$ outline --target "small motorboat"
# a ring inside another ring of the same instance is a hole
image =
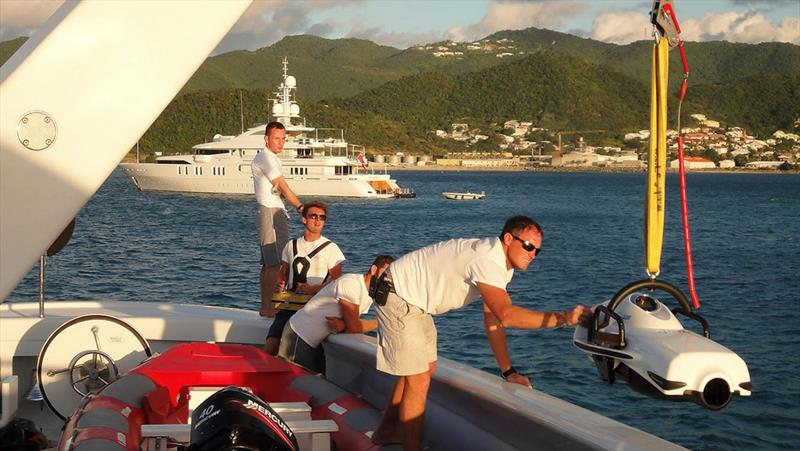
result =
[[[608,302],[596,306],[589,327],[577,326],[573,339],[575,345],[593,360],[602,379],[611,385],[617,377],[627,380],[632,389],[652,397],[677,401],[689,400],[711,410],[719,410],[728,405],[734,395],[750,396],[752,387],[750,376],[745,361],[732,351],[710,339],[709,326],[705,319],[692,311],[688,300],[677,288],[663,281],[649,279],[630,284],[622,289]],[[671,311],[661,301],[643,291],[655,289],[666,291],[679,302],[680,307]],[[685,329],[676,317],[677,313],[698,321],[703,329],[703,335]]]
[[[442,193],[445,198],[452,200],[481,200],[485,198],[485,192],[481,191],[480,193],[464,192],[444,192]]]
[[[413,189],[409,188],[399,188],[395,190],[394,195],[395,198],[414,198],[416,197],[416,193]]]

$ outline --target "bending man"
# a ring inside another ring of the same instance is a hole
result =
[[[324,288],[290,319],[281,339],[279,355],[285,359],[293,362],[313,372],[325,374],[325,359],[321,343],[332,332],[363,333],[374,329],[377,325],[376,320],[361,320],[360,316],[368,311],[372,303],[369,290],[374,278],[379,277],[395,258],[390,256],[380,255],[373,262],[366,274],[345,274]]]
[[[426,399],[437,356],[436,347],[436,331],[432,316],[463,307],[479,297],[483,298],[484,324],[490,344],[503,378],[510,382],[531,386],[529,379],[515,370],[511,363],[506,344],[505,327],[534,329],[576,324],[588,320],[590,308],[578,305],[566,312],[546,312],[530,310],[513,305],[506,289],[515,269],[526,270],[541,249],[543,233],[541,228],[532,218],[517,215],[507,220],[499,237],[479,239],[455,239],[438,243],[407,254],[393,263],[378,282],[376,293],[378,332],[377,370],[398,376],[389,404],[373,437],[375,443],[402,442],[404,450],[420,450]]]

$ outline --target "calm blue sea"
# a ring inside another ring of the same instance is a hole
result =
[[[737,398],[721,412],[711,412],[693,404],[656,401],[635,393],[622,382],[608,387],[600,380],[592,363],[571,344],[572,330],[511,331],[509,343],[514,366],[532,377],[536,388],[690,448],[712,450],[797,448],[800,444],[800,227],[800,177],[796,174],[688,174],[688,185],[696,280],[702,306],[699,312],[711,323],[712,337],[741,355],[748,364],[754,387],[751,398]],[[527,272],[517,272],[508,289],[515,303],[535,309],[565,309],[577,303],[594,304],[607,299],[626,283],[643,278],[642,247],[644,174],[431,172],[395,172],[400,184],[417,190],[417,199],[371,201],[331,200],[326,236],[339,244],[347,257],[345,272],[362,272],[377,253],[401,254],[448,238],[495,236],[509,215],[531,215],[545,227],[544,250]],[[147,300],[257,308],[258,267],[253,197],[140,193],[119,170],[115,172],[80,213],[72,242],[58,255],[48,260],[47,297],[53,299],[90,299]],[[497,370],[482,328],[482,318],[478,304],[437,318],[440,354],[496,374]],[[668,175],[668,208],[661,278],[686,289],[677,177]],[[38,298],[36,268],[9,298],[25,300]],[[461,202],[444,200],[441,191],[487,191],[485,201]],[[293,233],[301,231],[298,217],[293,217]]]

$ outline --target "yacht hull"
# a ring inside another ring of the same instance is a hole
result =
[[[446,450],[492,449],[497,450],[530,449],[682,449],[671,443],[541,392],[502,381],[499,376],[491,375],[441,357],[432,381],[426,415],[425,444],[433,449]],[[51,302],[47,306],[45,318],[39,318],[37,303],[6,303],[0,306],[0,359],[3,379],[18,377],[17,416],[33,420],[53,440],[59,436],[63,421],[37,401],[28,401],[25,397],[39,353],[51,333],[68,321],[85,314],[106,314],[122,319],[146,339],[153,352],[163,352],[175,345],[188,342],[228,343],[261,346],[269,323],[252,311],[206,306],[163,303],[107,301],[101,302]],[[325,380],[352,394],[379,410],[386,406],[395,378],[375,370],[375,339],[364,335],[341,334],[332,336],[324,342],[327,372]],[[73,356],[66,352],[63,357],[66,365]],[[4,398],[4,414],[11,403]]]
[[[234,165],[183,165],[140,163],[124,163],[119,166],[131,179],[137,188],[142,191],[159,191],[220,194],[254,194],[253,178],[249,171],[250,167],[248,162]],[[385,174],[352,174],[354,175],[336,176],[321,175],[315,176],[298,176],[286,175],[285,178],[291,189],[299,196],[328,197],[389,198],[394,197],[394,192],[399,189],[395,181]],[[179,165],[186,169],[178,170]],[[244,171],[241,166],[247,166]]]

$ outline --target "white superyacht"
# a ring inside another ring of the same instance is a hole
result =
[[[284,150],[279,156],[282,160],[285,178],[294,192],[300,196],[383,198],[399,196],[409,191],[401,189],[390,175],[367,170],[362,146],[348,144],[344,138],[343,130],[319,129],[291,121],[300,118],[300,107],[294,99],[297,83],[295,77],[288,74],[288,61],[283,59],[283,79],[273,100],[273,116],[286,127],[287,139]],[[211,142],[195,145],[193,154],[156,157],[156,163],[124,163],[119,166],[141,191],[168,191],[231,194],[250,194],[254,193],[251,161],[264,147],[264,124],[249,129],[236,137],[216,135]]]

